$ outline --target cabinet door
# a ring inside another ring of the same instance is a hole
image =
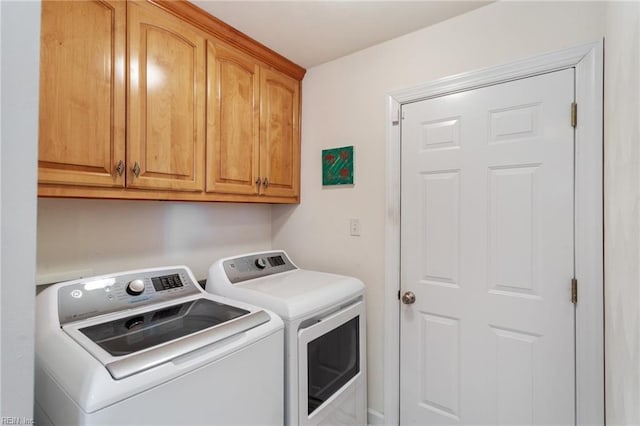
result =
[[[128,2],[128,28],[129,78],[128,119],[127,186],[136,188],[201,191],[204,185],[204,98],[205,86],[204,73],[205,43],[204,38],[195,28],[155,6],[144,2]]]
[[[268,68],[261,68],[260,165],[260,173],[262,177],[268,179],[268,185],[263,185],[261,191],[264,195],[297,198],[299,193],[300,156],[299,113],[299,97],[300,83],[296,80]]]
[[[40,76],[39,149],[39,183],[46,183],[115,187],[124,186],[124,177],[117,172],[118,163],[125,160],[125,44],[126,4],[118,1],[42,1]]]
[[[208,41],[207,46],[207,181],[206,188],[208,192],[239,194],[257,194],[260,186],[258,171],[259,162],[259,65],[254,59],[218,42]]]

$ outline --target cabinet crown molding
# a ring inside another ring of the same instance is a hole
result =
[[[210,14],[187,0],[146,0],[149,2],[177,16],[202,30],[251,55],[280,71],[288,75],[297,80],[301,81],[306,73],[306,69],[298,65],[243,33]]]

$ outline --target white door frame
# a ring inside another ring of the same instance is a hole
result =
[[[387,98],[387,135],[385,247],[386,271],[385,275],[384,382],[384,425],[399,425],[400,395],[399,379],[400,311],[398,296],[400,288],[400,185],[401,167],[400,152],[401,140],[399,120],[400,105],[408,103],[572,67],[576,70],[575,88],[578,117],[575,135],[575,275],[578,281],[578,302],[576,306],[576,396],[577,400],[576,425],[604,425],[604,327],[603,304],[603,53],[603,42],[599,41],[552,53],[533,57],[508,64],[456,75],[411,88],[393,92]]]

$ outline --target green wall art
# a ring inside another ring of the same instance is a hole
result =
[[[340,185],[352,185],[354,182],[354,167],[353,146],[346,146],[344,147],[322,150],[322,182],[323,186]]]

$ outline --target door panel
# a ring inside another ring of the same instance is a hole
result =
[[[459,240],[459,193],[460,177],[458,172],[439,172],[423,174],[420,188],[422,216],[424,221],[420,235],[420,250],[425,255],[421,273],[423,281],[433,285],[452,286],[459,286],[458,272],[459,268],[458,244]]]
[[[43,1],[42,9],[39,135],[39,183],[49,183],[100,186],[124,186],[124,177],[115,172],[118,161],[125,161],[125,82],[124,78],[125,58],[125,22],[126,6],[124,2],[94,1],[72,2]]]
[[[500,292],[505,295],[539,297],[535,288],[537,281],[535,276],[537,271],[536,258],[539,251],[538,241],[535,237],[538,231],[538,218],[535,212],[541,210],[536,204],[539,198],[538,189],[540,166],[531,167],[522,167],[495,169],[490,169],[488,178],[489,192],[488,209],[489,213],[488,226],[489,288],[490,292]]]
[[[207,41],[207,104],[207,191],[211,192],[241,194],[257,194],[261,184],[256,182],[259,176],[259,65],[254,59],[220,43]]]
[[[297,160],[300,154],[299,117],[299,82],[278,72],[265,68],[261,68],[261,104],[260,153],[261,175],[268,180],[268,185],[263,185],[262,193],[266,195],[289,197],[297,197],[299,193],[299,164]]]
[[[444,96],[403,106],[402,138],[401,265],[402,291],[412,291],[416,296],[415,304],[401,306],[401,423],[427,425],[458,424],[534,425],[574,424],[575,397],[574,308],[570,298],[570,284],[573,273],[573,129],[570,124],[570,105],[574,98],[572,69]]]
[[[204,184],[204,39],[192,26],[150,4],[130,2],[128,6],[129,38],[129,139],[128,166],[130,172],[137,161],[140,168],[139,176],[128,172],[128,186],[136,188],[147,188],[181,190],[202,190]]]
[[[446,419],[457,419],[459,414],[460,396],[460,389],[459,382],[460,378],[459,353],[460,332],[458,320],[437,315],[422,313],[419,318],[421,363],[423,367],[420,371],[420,389],[419,404],[430,409]],[[427,345],[431,341],[437,341],[439,345]]]

